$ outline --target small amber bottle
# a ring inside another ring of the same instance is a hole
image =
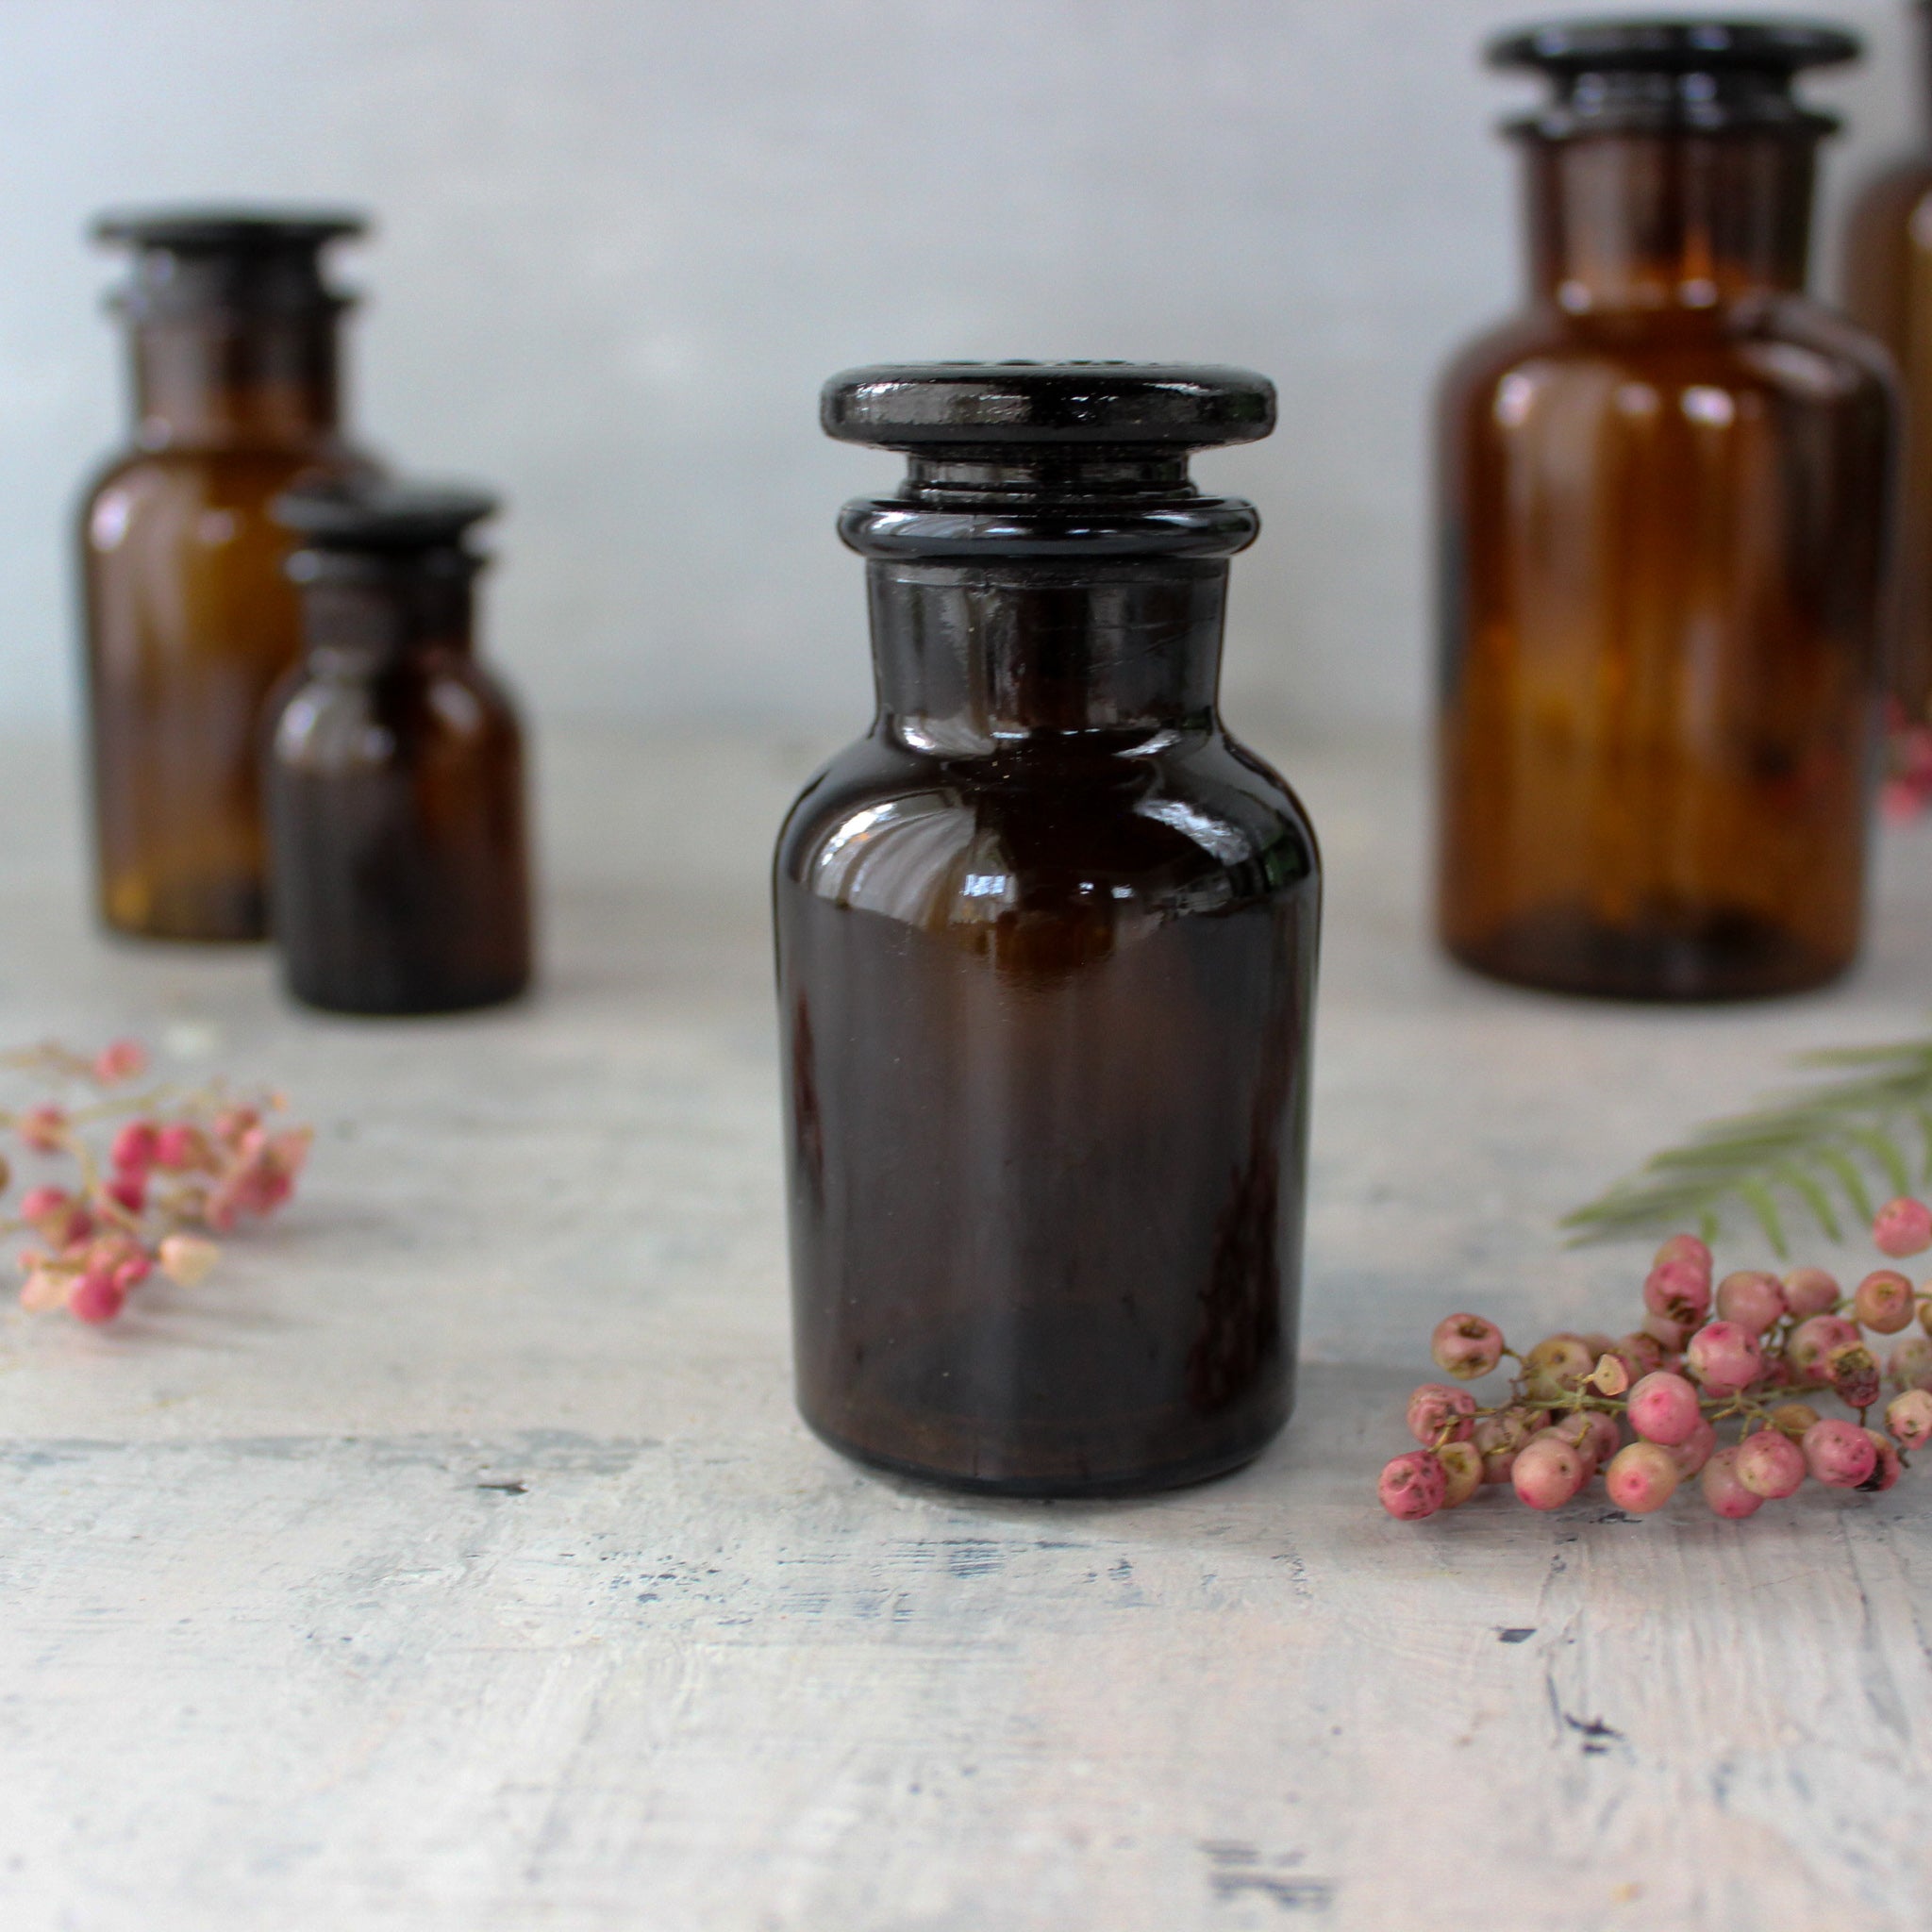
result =
[[[1497,64],[1542,70],[1557,85],[1555,103],[1512,128],[1528,158],[1534,302],[1525,315],[1475,342],[1450,371],[1442,392],[1439,915],[1443,943],[1463,962],[1505,980],[1577,993],[1680,1001],[1777,994],[1825,983],[1852,963],[1861,937],[1895,406],[1883,350],[1804,293],[1815,145],[1834,124],[1792,98],[1797,70],[1853,58],[1857,42],[1831,27],[1689,20],[1564,25],[1510,36],[1491,50]]]
[[[482,561],[466,544],[466,533],[496,508],[491,496],[468,491],[373,483],[291,491],[275,506],[278,518],[304,540],[287,565],[302,594],[306,656],[270,707],[267,785],[275,930],[291,992],[312,1007],[364,1014],[421,1014],[474,1008],[510,999],[525,990],[531,972],[531,925],[521,729],[510,698],[472,652],[474,582]]]
[[[266,930],[263,836],[258,793],[260,718],[265,696],[298,657],[298,615],[284,568],[290,540],[269,516],[269,504],[299,478],[353,475],[372,468],[339,435],[338,332],[348,300],[325,282],[320,258],[327,243],[363,231],[358,216],[193,209],[103,217],[95,236],[136,249],[133,279],[117,303],[131,329],[137,427],[134,449],[112,463],[83,502],[81,536],[99,906],[110,928],[147,937],[200,941],[259,940]]]
[[[1921,91],[1924,116],[1919,151],[1877,175],[1855,200],[1848,224],[1845,266],[1846,303],[1851,315],[1889,346],[1902,378],[1906,425],[1899,551],[1897,614],[1890,685],[1898,723],[1932,725],[1932,8],[1917,8],[1922,41]]]
[[[1189,452],[1267,435],[1275,401],[1264,378],[1228,368],[997,364],[849,371],[826,386],[822,419],[831,436],[907,453],[909,472],[896,493],[846,506],[840,533],[866,559],[878,708],[870,735],[834,758],[799,798],[781,834],[774,873],[798,1398],[808,1423],[862,1461],[966,1488],[1023,1494],[1091,1494],[1170,1487],[1223,1473],[1254,1457],[1288,1416],[1295,1347],[1320,874],[1312,829],[1281,778],[1226,734],[1215,708],[1228,560],[1259,528],[1247,502],[1202,496],[1188,480]]]

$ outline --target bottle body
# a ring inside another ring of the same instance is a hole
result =
[[[1932,157],[1900,164],[1869,185],[1854,205],[1848,225],[1845,281],[1847,310],[1890,349],[1900,378],[1904,425],[1895,624],[1892,634],[1889,691],[1898,722],[1920,726],[1932,724]]]
[[[237,308],[137,318],[134,332],[140,447],[108,470],[82,503],[80,536],[99,908],[109,928],[146,937],[197,941],[251,941],[266,934],[265,848],[259,797],[260,726],[266,697],[300,655],[300,623],[294,592],[284,573],[291,540],[270,516],[270,504],[294,483],[368,474],[373,467],[336,434],[336,308],[319,297],[307,313],[260,313]]]
[[[1855,958],[1861,934],[1885,572],[1893,406],[1881,358],[1867,340],[1800,293],[1811,137],[1648,133],[1530,142],[1540,295],[1527,318],[1476,343],[1449,372],[1441,401],[1440,936],[1455,958],[1492,976],[1555,991],[1635,999],[1732,999],[1792,991],[1829,981]]]
[[[309,652],[272,706],[265,762],[275,931],[290,992],[308,1005],[341,1012],[406,1015],[458,1010],[508,1001],[525,991],[531,974],[531,917],[522,728],[509,697],[469,650],[469,558],[459,558],[454,577],[423,583],[402,570],[374,583],[313,583],[305,590]]]
[[[259,732],[268,694],[299,656],[299,614],[283,569],[290,541],[270,520],[267,507],[291,485],[314,475],[350,474],[349,459],[322,450],[184,450],[138,455],[112,467],[82,508],[87,672],[100,916],[110,928],[145,937],[196,941],[249,941],[266,933],[266,858],[259,793]]]
[[[875,558],[869,565],[882,708],[870,737],[833,761],[800,798],[780,837],[774,878],[799,1406],[818,1433],[862,1460],[957,1485],[1017,1493],[1099,1493],[1167,1487],[1247,1461],[1285,1421],[1292,1391],[1320,867],[1307,817],[1278,777],[1226,738],[1212,711],[1225,562],[1190,559],[1108,566]]]

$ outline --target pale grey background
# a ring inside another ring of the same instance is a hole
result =
[[[1478,67],[1479,39],[1541,9],[1482,0],[0,0],[0,582],[6,591],[0,724],[56,720],[74,706],[67,519],[82,476],[121,432],[122,358],[99,300],[115,269],[80,238],[101,205],[206,196],[353,200],[378,212],[379,237],[342,263],[371,298],[352,331],[353,400],[365,432],[402,462],[496,481],[511,498],[489,619],[494,646],[539,710],[703,728],[736,720],[858,723],[868,699],[858,568],[831,535],[838,502],[891,480],[891,458],[824,443],[814,425],[817,385],[837,367],[885,358],[1129,357],[1249,362],[1280,383],[1283,425],[1273,443],[1204,460],[1208,479],[1259,501],[1267,531],[1238,569],[1229,698],[1321,729],[1418,715],[1427,662],[1426,394],[1451,344],[1513,302],[1518,277],[1514,167],[1492,125],[1531,90]],[[1915,88],[1903,0],[1843,0],[1830,11],[1870,36],[1864,69],[1810,84],[1855,123],[1830,154],[1821,267],[1828,276],[1843,188],[1909,134]]]

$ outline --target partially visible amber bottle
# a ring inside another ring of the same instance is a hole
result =
[[[1906,428],[1899,549],[1897,616],[1890,687],[1901,723],[1932,724],[1932,16],[1922,3],[1919,10],[1922,40],[1921,84],[1927,109],[1919,152],[1875,177],[1854,203],[1848,225],[1845,268],[1846,305],[1853,317],[1887,344],[1902,376]]]
[[[106,216],[94,235],[137,250],[132,280],[117,303],[132,332],[136,446],[111,465],[84,499],[81,530],[99,902],[107,924],[126,933],[178,940],[243,941],[265,935],[264,855],[258,794],[260,719],[265,695],[298,656],[295,595],[283,572],[290,538],[269,516],[269,504],[300,477],[352,475],[371,467],[339,435],[338,332],[348,300],[324,281],[320,256],[329,242],[363,232],[357,215],[187,209]]]
[[[497,507],[481,492],[375,483],[290,492],[275,513],[305,541],[288,565],[303,595],[306,658],[271,705],[267,774],[274,926],[291,992],[316,1008],[369,1014],[415,1014],[462,1009],[509,1000],[527,987],[532,964],[522,733],[510,697],[473,654],[473,585],[483,560],[466,544],[466,533]]]
[[[1774,994],[1823,984],[1849,966],[1860,944],[1895,407],[1883,350],[1804,293],[1815,145],[1835,124],[1792,98],[1795,71],[1855,58],[1857,41],[1827,26],[1681,20],[1557,25],[1507,37],[1490,50],[1497,65],[1541,69],[1557,84],[1554,105],[1512,127],[1528,159],[1533,301],[1525,315],[1474,343],[1449,372],[1442,395],[1439,919],[1442,941],[1462,962],[1503,979],[1580,994],[1694,1001]]]

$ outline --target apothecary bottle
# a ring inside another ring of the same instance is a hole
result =
[[[262,703],[299,652],[295,594],[283,571],[290,538],[269,516],[270,502],[302,476],[353,476],[373,467],[346,444],[339,426],[338,334],[349,300],[325,282],[321,257],[329,243],[363,231],[357,215],[187,209],[109,216],[95,224],[96,237],[135,250],[133,277],[116,304],[130,329],[137,423],[133,447],[106,471],[82,504],[81,539],[99,910],[108,926],[129,934],[190,941],[254,941],[266,932],[263,830],[258,791]]]
[[[1557,25],[1509,36],[1490,50],[1495,64],[1541,70],[1556,85],[1553,104],[1511,127],[1527,159],[1533,292],[1527,312],[1474,343],[1447,374],[1441,414],[1440,933],[1457,958],[1505,980],[1576,993],[1656,999],[1724,999],[1791,991],[1827,981],[1849,966],[1860,943],[1895,407],[1882,350],[1804,292],[1815,147],[1834,124],[1792,98],[1797,70],[1854,58],[1857,42],[1828,26],[1681,20]]]
[[[522,728],[509,695],[474,653],[474,584],[482,563],[465,535],[496,508],[489,494],[466,490],[373,482],[293,491],[277,501],[276,516],[303,540],[287,565],[302,594],[305,658],[270,705],[266,778],[274,926],[290,991],[315,1008],[364,1014],[424,1014],[482,1007],[516,997],[530,981],[532,941]]]
[[[1847,228],[1844,283],[1848,312],[1890,348],[1901,379],[1905,424],[1896,605],[1889,690],[1895,722],[1921,726],[1932,724],[1932,9],[1916,8],[1921,45],[1917,72],[1923,116],[1919,148],[1868,183],[1853,203]]]
[[[834,377],[822,398],[826,432],[909,458],[897,492],[847,505],[840,534],[866,561],[877,705],[872,730],[812,780],[783,826],[774,878],[799,1406],[824,1440],[868,1463],[957,1486],[1027,1495],[1156,1489],[1211,1475],[1252,1458],[1288,1415],[1294,1356],[1319,894],[1318,851],[1306,815],[1279,777],[1224,730],[1215,705],[1229,559],[1259,527],[1248,503],[1200,495],[1188,479],[1189,451],[1268,434],[1275,405],[1264,378],[1224,368],[1000,364],[874,367]]]

